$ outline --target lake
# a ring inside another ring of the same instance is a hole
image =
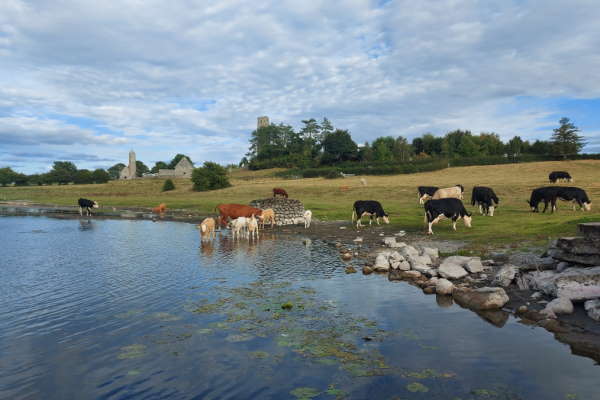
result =
[[[385,275],[346,274],[336,248],[317,240],[306,246],[301,237],[263,233],[258,243],[234,242],[224,233],[211,244],[200,242],[198,230],[192,224],[165,222],[0,216],[2,243],[0,266],[0,399],[342,399],[599,399],[600,368],[590,359],[571,354],[570,349],[541,328],[523,325],[511,316],[491,316],[497,325],[440,297],[424,295],[420,289],[403,282],[390,282]]]

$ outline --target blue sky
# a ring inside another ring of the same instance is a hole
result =
[[[505,140],[515,135],[531,140],[548,139],[562,116],[570,117],[589,142],[584,151],[600,153],[600,9],[596,0],[564,0],[528,1],[429,0],[423,1],[280,1],[190,0],[158,1],[113,0],[108,2],[78,0],[2,0],[0,6],[0,164],[26,173],[45,172],[55,160],[71,160],[81,168],[106,168],[117,162],[126,162],[130,148],[149,166],[160,160],[168,161],[177,153],[186,153],[197,163],[209,160],[223,163],[238,162],[247,150],[249,136],[260,114],[298,127],[301,119],[328,117],[336,127],[348,129],[359,143],[385,135],[415,137],[430,131],[438,136],[456,128],[498,133]]]

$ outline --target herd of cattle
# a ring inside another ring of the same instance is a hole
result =
[[[230,226],[233,238],[245,237],[249,239],[259,238],[259,229],[270,223],[273,228],[276,216],[273,209],[262,209],[240,204],[219,204],[215,208],[219,213],[218,222],[213,218],[209,217],[203,220],[198,226],[202,239],[210,239],[215,237],[216,226]],[[454,231],[458,219],[463,219],[465,226],[471,227],[472,214],[467,211],[462,201],[465,189],[462,185],[458,184],[451,187],[441,188],[430,186],[418,186],[418,199],[420,204],[424,206],[424,219],[428,226],[427,234],[433,234],[432,225],[445,218],[452,220]],[[556,210],[557,199],[573,202],[573,211],[577,204],[580,209],[587,211],[591,210],[591,201],[583,189],[575,187],[547,186],[534,189],[531,194],[528,204],[533,212],[539,212],[539,205],[544,202],[544,213],[550,203],[552,213]],[[370,200],[358,200],[353,204],[352,223],[356,220],[356,227],[360,229],[362,217],[369,217],[369,226],[375,218],[378,225],[380,217],[385,224],[389,224],[389,216],[378,201]],[[494,216],[494,211],[500,201],[492,188],[483,186],[475,186],[472,191],[471,205],[478,207],[481,215]],[[78,202],[80,214],[85,210],[87,215],[91,215],[91,209],[99,207],[97,202],[88,199],[80,198]],[[573,180],[569,173],[564,171],[553,171],[549,176],[549,181],[553,183],[563,181],[572,182]],[[310,227],[312,216],[311,210],[306,210],[302,218],[306,229]],[[280,196],[288,198],[287,191],[276,187],[273,191],[273,197]],[[167,207],[162,203],[157,209],[162,213]]]

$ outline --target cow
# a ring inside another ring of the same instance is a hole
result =
[[[432,197],[437,190],[439,189],[438,187],[430,186],[418,186],[418,196],[419,202],[420,204],[424,204],[424,202],[428,197]]]
[[[232,226],[231,224],[232,233],[232,237],[235,241],[237,235],[238,239],[239,239],[240,235],[246,236],[247,232],[246,231],[248,223],[249,218],[245,217],[239,217],[237,218],[232,220]]]
[[[440,221],[441,219],[446,218],[452,219],[453,225],[453,230],[456,230],[456,223],[457,219],[462,218],[466,227],[471,228],[471,222],[472,218],[471,214],[467,212],[461,200],[454,198],[445,198],[443,199],[435,199],[429,200],[424,204],[425,214],[425,222],[428,223],[428,230],[427,234],[433,234],[432,225]]]
[[[369,216],[369,225],[371,225],[373,217],[376,217],[376,221],[379,226],[379,218],[382,218],[385,223],[389,225],[389,220],[388,215],[383,209],[381,205],[378,201],[369,200],[363,201],[364,200],[359,200],[354,203],[353,207],[352,218],[352,222],[353,224],[356,216],[357,220],[357,228],[363,225],[361,223],[361,218],[364,216]]]
[[[240,217],[244,217],[249,218],[253,214],[261,220],[262,220],[262,210],[260,209],[245,205],[237,204],[220,204],[215,207],[215,210],[218,210],[220,214],[219,221],[219,226],[227,225],[229,218],[234,219]]]
[[[543,187],[537,188],[533,190],[530,196],[530,200],[527,201],[531,208],[531,212],[539,212],[539,203],[543,201],[544,203],[544,207],[543,212],[545,213],[549,203],[551,204],[551,213],[556,209],[556,202],[558,195],[558,191],[560,188],[556,186],[552,186],[550,187]]]
[[[94,208],[99,208],[98,202],[94,201],[88,199],[80,198],[78,199],[79,211],[81,216],[83,215],[83,211],[85,208],[86,212],[87,217],[88,216],[92,214],[91,209]]]
[[[215,221],[214,219],[209,217],[210,218],[206,218],[196,227],[200,229],[200,233],[202,240],[207,239],[211,240],[209,239],[216,237],[215,226]]]
[[[549,182],[554,183],[562,181],[572,182],[573,181],[571,176],[568,172],[564,171],[554,171],[549,174]]]
[[[312,218],[312,211],[310,210],[305,210],[304,215],[304,219],[305,229],[308,229],[310,226]]]
[[[481,186],[474,186],[472,192],[471,204],[474,206],[478,205],[480,213],[486,215],[493,216],[494,210],[499,204],[499,200],[492,188]]]
[[[167,208],[165,203],[161,203],[159,206],[152,208],[152,212],[154,213],[161,214],[165,213]]]
[[[249,219],[247,219],[247,229],[248,239],[249,241],[251,236],[253,240],[255,235],[256,235],[256,239],[259,239],[259,235],[258,222],[256,218],[255,219],[254,214],[253,213]]]
[[[278,195],[282,196],[286,198],[288,198],[288,194],[287,193],[284,189],[280,188],[273,188],[273,197],[275,197]]]
[[[463,199],[464,186],[458,184],[452,187],[438,189],[432,196],[432,199],[436,200],[440,199],[449,198]]]
[[[559,199],[573,202],[573,210],[574,212],[577,204],[581,210],[590,211],[591,209],[591,201],[584,190],[580,188],[576,187],[558,187],[557,195]]]
[[[275,213],[273,209],[269,208],[270,209],[266,209],[262,210],[262,218],[260,221],[260,225],[262,229],[264,229],[264,225],[269,222],[271,223],[271,227],[272,229],[275,223]]]

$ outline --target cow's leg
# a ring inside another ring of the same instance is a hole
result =
[[[452,220],[453,229],[454,231],[458,230],[456,228],[456,223],[457,221],[455,217],[453,217]]]
[[[81,206],[79,208],[80,216],[84,215],[83,214],[83,210]]]
[[[380,225],[379,221],[379,217],[377,215],[376,219],[377,225]]]
[[[427,234],[430,235],[434,234],[433,233],[432,228],[433,221],[432,221],[428,223],[428,230]]]
[[[545,199],[544,202],[544,208],[542,212],[545,213],[547,209],[549,201]]]
[[[481,203],[479,203],[479,210],[480,214],[484,215],[483,214],[483,208]]]
[[[495,207],[493,205],[489,207],[489,216],[493,217]]]

